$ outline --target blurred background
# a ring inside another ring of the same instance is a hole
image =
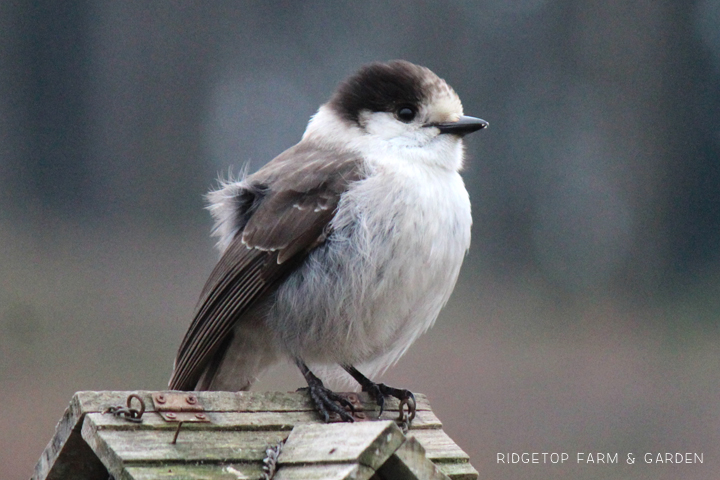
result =
[[[17,0],[0,2],[0,461],[2,479],[27,479],[75,390],[165,389],[175,351],[190,321],[196,299],[216,259],[203,194],[216,185],[216,178],[249,163],[251,172],[299,140],[309,118],[340,81],[365,62],[402,58],[427,66],[447,80],[462,97],[466,113],[489,120],[490,128],[468,138],[465,178],[474,209],[473,244],[454,295],[433,330],[420,339],[383,381],[427,394],[446,431],[469,454],[482,479],[603,478],[716,479],[720,453],[720,1],[649,1],[494,0],[439,2],[190,2]],[[702,452],[703,465],[497,465],[497,452],[582,452]],[[293,368],[277,368],[265,376],[258,389],[293,390],[304,383]]]

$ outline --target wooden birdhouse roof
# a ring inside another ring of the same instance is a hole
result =
[[[256,392],[87,392],[77,392],[56,428],[56,433],[44,451],[36,467],[32,480],[105,480],[110,476],[116,480],[175,479],[229,479],[321,480],[346,479],[367,480],[440,479],[468,480],[477,478],[477,473],[468,461],[468,456],[443,432],[441,423],[431,410],[425,396],[417,394],[417,415],[406,434],[397,424],[398,401],[388,400],[381,420],[377,420],[378,406],[364,394],[344,394],[356,408],[355,423],[322,423],[304,393]]]

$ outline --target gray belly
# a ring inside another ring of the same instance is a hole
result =
[[[309,362],[327,363],[358,364],[369,362],[396,350],[398,357],[415,338],[432,324],[453,288],[465,251],[459,240],[429,242],[420,234],[409,232],[399,233],[392,229],[371,235],[356,225],[333,234],[326,244],[312,252],[305,263],[285,281],[277,293],[274,306],[268,318],[271,327],[277,332],[284,350]]]

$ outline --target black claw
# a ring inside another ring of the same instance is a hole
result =
[[[355,411],[353,405],[347,400],[324,386],[323,382],[311,372],[303,362],[297,361],[299,367],[308,382],[308,386],[298,390],[307,390],[314,404],[316,409],[326,423],[330,422],[330,417],[329,412],[337,414],[342,421],[354,422],[353,416],[346,411],[344,407],[348,407],[354,415]]]
[[[353,414],[355,413],[354,408],[347,400],[328,389],[324,387],[322,390],[325,395],[323,401],[326,406],[335,413],[339,415],[343,421],[354,422]],[[339,406],[338,403],[345,407],[349,407],[352,413],[348,413],[346,409]]]
[[[404,407],[408,406],[407,417],[408,422],[415,418],[416,412],[416,401],[413,393],[406,389],[399,389],[391,387],[381,383],[382,384],[375,384],[376,390],[380,392],[380,396],[376,397],[376,401],[381,408],[379,416],[382,414],[384,402],[384,397],[391,396],[397,398],[400,402],[399,408],[401,421],[405,420],[404,413]]]
[[[375,396],[376,400],[376,403],[379,405],[380,409],[378,416],[379,417],[381,416],[384,410],[385,399],[384,395],[380,394],[381,395]]]
[[[385,398],[391,396],[397,398],[400,402],[399,411],[400,409],[400,416],[399,420],[402,422],[407,421],[408,423],[414,419],[416,414],[416,401],[413,393],[406,389],[399,389],[391,387],[381,383],[379,384],[373,382],[352,366],[344,366],[345,370],[361,385],[363,391],[369,393],[373,397],[380,408],[379,417],[383,414],[384,408]],[[405,406],[407,406],[407,417],[405,417]]]

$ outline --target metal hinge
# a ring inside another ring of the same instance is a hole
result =
[[[157,392],[152,394],[153,403],[156,410],[166,422],[192,422],[196,423],[203,422],[210,422],[204,408],[200,403],[196,395],[191,393],[177,392]]]
[[[372,419],[364,412],[364,407],[357,393],[351,392],[337,392],[336,394],[340,397],[345,399],[353,406],[354,412],[351,412],[349,408],[345,408],[352,416],[355,422],[362,421],[368,421]],[[337,413],[330,413],[329,420],[331,423],[343,421]]]

